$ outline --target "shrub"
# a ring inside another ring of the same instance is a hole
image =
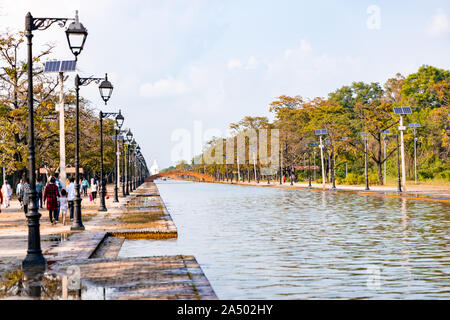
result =
[[[346,179],[344,179],[345,184],[352,185],[364,184],[365,180],[364,176],[355,174],[353,173],[349,173]]]

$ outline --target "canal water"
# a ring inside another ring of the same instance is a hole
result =
[[[167,181],[157,183],[162,197],[178,229],[179,238],[174,240],[126,240],[120,252],[119,257],[132,257],[182,254],[195,256],[220,299],[450,299],[450,206],[445,203],[356,195],[349,193],[337,193],[314,191],[285,190],[281,189]]]

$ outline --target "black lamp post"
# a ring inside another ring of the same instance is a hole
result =
[[[332,181],[332,190],[336,190],[336,186],[335,179],[336,181],[335,174],[335,159],[334,148],[334,144],[332,144],[331,147],[331,157]]]
[[[125,183],[126,181],[126,158],[125,141],[125,137],[123,137],[122,142],[122,150],[123,154],[122,159],[122,173],[121,177],[122,187],[122,196],[125,197],[126,197]],[[121,134],[123,134],[126,132],[122,131],[121,130]]]
[[[137,146],[135,139],[133,139],[132,144],[132,159],[130,164],[131,170],[131,187],[133,192],[136,188],[135,178],[136,176],[136,169],[135,165],[136,157],[136,144]]]
[[[31,194],[31,202],[29,211],[26,215],[28,224],[28,247],[27,254],[22,263],[23,268],[30,268],[45,269],[46,261],[42,253],[40,241],[40,224],[39,222],[41,215],[38,211],[36,185],[35,143],[34,134],[34,114],[33,77],[32,32],[35,30],[47,30],[53,23],[57,22],[62,28],[70,20],[75,20],[66,31],[69,46],[73,52],[77,52],[77,56],[82,51],[87,35],[87,31],[78,20],[78,15],[77,11],[75,19],[65,18],[34,18],[29,12],[25,18],[25,34],[27,38],[27,55],[28,91],[27,101],[29,117],[28,157]],[[72,39],[81,33],[83,35],[83,39],[80,45],[75,45]]]
[[[103,119],[107,118],[111,116],[115,116],[116,124],[117,127],[121,127],[123,124],[124,118],[121,114],[121,112],[117,113],[105,113],[100,111],[99,115],[100,123],[100,172],[101,180],[100,201],[100,205],[98,211],[102,212],[107,211],[105,198],[106,194],[106,182],[104,178],[103,167]],[[117,179],[115,179],[115,197],[118,203],[117,190]],[[115,130],[116,133],[115,138],[116,139],[115,146],[115,150],[117,154],[117,130]],[[115,166],[115,177],[117,177],[117,166]]]
[[[397,191],[401,193],[402,191],[401,175],[400,170],[400,152],[399,137],[397,133],[396,137],[397,143],[397,162],[398,180],[398,189]]]
[[[82,78],[77,74],[75,78],[76,102],[76,116],[75,153],[75,187],[74,210],[74,219],[70,230],[85,230],[82,220],[81,205],[80,182],[79,165],[80,163],[79,150],[79,94],[80,86],[86,86],[93,82],[99,83],[105,79],[103,78],[96,78],[92,77],[86,78]]]
[[[140,176],[140,159],[141,153],[140,151],[141,149],[139,145],[137,145],[136,150],[137,150],[136,167],[137,173],[136,175],[136,179],[137,183],[136,188],[141,185]]]
[[[119,202],[118,195],[118,184],[119,168],[120,164],[118,160],[119,160],[119,153],[118,149],[119,149],[118,135],[123,125],[124,119],[123,115],[121,114],[121,110],[119,110],[119,114],[116,117],[115,138],[115,155],[116,153],[115,162],[115,177],[114,198],[114,202]]]
[[[130,189],[130,166],[131,148],[131,144],[133,137],[133,135],[130,129],[129,129],[126,135],[127,143],[127,153],[126,151],[127,157],[126,165],[127,167],[126,188],[126,194],[129,195],[131,190]]]
[[[365,190],[368,191],[370,190],[369,185],[368,171],[367,154],[368,135],[366,132],[362,132],[361,135],[362,136],[364,140],[364,144],[365,164],[365,183],[366,185]]]

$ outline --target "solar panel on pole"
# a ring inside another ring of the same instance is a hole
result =
[[[411,107],[394,107],[393,109],[395,114],[398,115],[407,115],[412,114],[412,112]]]
[[[62,72],[75,71],[76,67],[76,61],[72,60],[68,60],[70,61],[62,61],[60,72]]]
[[[403,111],[403,114],[412,114],[412,111],[410,107],[402,107]]]
[[[403,114],[403,110],[402,107],[394,107],[393,109],[395,114],[398,115]]]
[[[49,61],[45,63],[45,65],[44,72],[48,73],[55,72],[68,72],[75,71],[76,69],[76,61],[72,60],[69,60],[65,61]]]

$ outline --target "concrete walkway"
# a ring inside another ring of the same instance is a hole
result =
[[[217,299],[215,294],[199,265],[193,256],[153,257],[126,259],[117,259],[121,247],[126,238],[136,239],[164,239],[177,237],[177,230],[164,204],[154,183],[145,183],[128,197],[122,198],[119,203],[114,203],[110,197],[107,201],[108,212],[98,212],[98,198],[96,204],[85,200],[82,204],[83,222],[87,230],[80,232],[70,232],[70,225],[60,225],[52,226],[44,214],[41,220],[41,246],[48,265],[45,275],[38,275],[46,280],[39,281],[51,287],[62,287],[64,291],[43,290],[48,294],[38,298],[45,299]],[[27,244],[27,228],[23,212],[21,212],[17,201],[13,201],[12,206],[0,214],[0,298],[25,298],[29,296],[16,288],[26,287],[27,277],[22,273],[20,265],[26,254]],[[74,268],[78,270],[77,279],[81,286],[75,291],[67,285],[67,280]],[[112,187],[108,186],[108,194],[112,194]],[[102,292],[102,294],[92,294],[92,292]]]

